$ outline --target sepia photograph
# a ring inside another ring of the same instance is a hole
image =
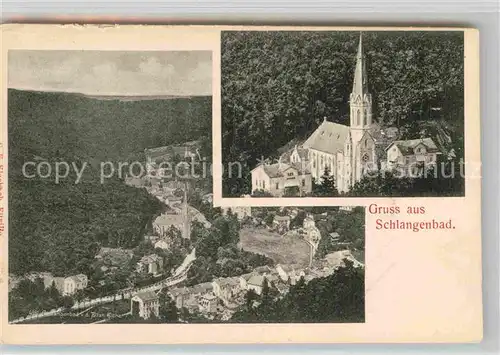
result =
[[[222,208],[213,206],[212,181],[208,173],[211,156],[211,52],[195,52],[10,51],[9,58],[8,125],[9,139],[9,319],[12,324],[188,323],[213,322],[364,322],[364,207],[261,208],[242,207]]]
[[[464,31],[223,31],[221,35],[221,120],[222,164],[225,169],[222,176],[222,197],[402,197],[465,196],[464,130]]]

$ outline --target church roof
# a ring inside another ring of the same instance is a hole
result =
[[[341,124],[330,122],[325,120],[311,135],[304,144],[303,147],[333,154],[343,150],[344,143],[349,133],[349,127]]]
[[[436,145],[432,138],[421,138],[423,139],[403,140],[399,140],[395,141],[386,148],[387,151],[392,145],[396,145],[403,155],[414,155],[414,150],[418,145],[423,144],[427,147],[427,151],[430,153],[439,152],[439,150]]]

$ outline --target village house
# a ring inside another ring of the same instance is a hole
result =
[[[173,165],[176,161],[176,159],[185,160],[192,159],[196,159],[198,156],[199,141],[190,141],[178,146],[176,145],[165,146],[147,149],[144,150],[146,158],[147,171],[154,170],[159,167],[162,162],[170,163],[172,164],[171,169],[176,169]]]
[[[62,296],[70,296],[74,294],[79,290],[82,290],[86,288],[88,284],[88,279],[86,275],[82,274],[75,275],[67,277],[54,277],[50,274],[45,274],[43,278],[45,288],[49,288],[53,284]]]
[[[175,302],[176,303],[176,307],[180,309],[183,308],[193,309],[197,307],[199,298],[205,295],[213,294],[213,288],[212,283],[208,282],[206,283],[198,284],[191,287],[184,287],[171,289],[168,293]]]
[[[171,245],[170,241],[168,239],[164,238],[159,240],[155,243],[154,242],[154,246],[155,250],[157,248],[164,250],[169,250]]]
[[[236,215],[237,219],[240,221],[247,217],[251,217],[251,207],[249,206],[235,206],[231,207],[223,207],[222,210],[224,216],[226,216],[227,215],[230,210],[232,214]]]
[[[352,212],[353,211],[353,207],[351,206],[339,206],[339,210],[348,212]]]
[[[246,290],[247,288],[247,283],[250,278],[256,274],[253,272],[245,274],[239,276],[240,286],[241,289]]]
[[[190,291],[187,287],[181,287],[177,288],[173,288],[168,291],[168,295],[170,296],[175,303],[177,308],[180,309],[184,308],[188,308],[193,305],[194,298],[191,300],[192,295]]]
[[[320,184],[326,169],[333,175],[337,190],[341,192],[346,192],[368,172],[378,169],[378,162],[385,158],[376,154],[382,144],[387,150],[387,161],[392,164],[401,163],[408,164],[414,161],[421,161],[430,162],[434,161],[438,152],[434,142],[429,138],[422,139],[420,143],[412,141],[399,141],[387,146],[388,142],[384,138],[380,128],[373,119],[372,110],[372,96],[368,89],[368,82],[366,66],[366,60],[363,48],[362,36],[360,35],[355,67],[352,90],[349,100],[349,126],[329,121],[326,117],[318,127],[305,141],[301,146],[295,146],[292,150],[281,155],[278,163],[271,164],[265,163],[259,165],[251,171],[252,181],[252,191],[263,190],[276,197],[288,196],[292,190],[294,195],[304,196],[312,191],[312,178]]]
[[[303,224],[303,228],[306,229],[315,228],[315,222],[314,218],[312,214],[307,214],[305,218],[304,219]]]
[[[280,162],[272,164],[263,164],[259,165],[251,171],[252,181],[252,191],[262,190],[267,192],[276,197],[299,195],[304,195],[312,191],[312,179],[311,174],[308,169],[304,169],[298,164],[290,164]]]
[[[217,311],[218,302],[218,298],[213,294],[205,294],[200,297],[199,302],[199,311],[205,313],[212,313],[216,311]]]
[[[164,213],[159,216],[154,220],[152,224],[154,232],[159,236],[163,237],[167,235],[169,230],[173,227],[181,232],[181,236],[184,238],[190,238],[189,218],[184,213],[180,214],[175,213],[171,212],[172,213]]]
[[[398,140],[393,142],[386,148],[387,158],[387,168],[404,167],[408,167],[413,164],[418,163],[422,163],[428,166],[437,164],[437,156],[442,154],[437,147],[432,138],[421,138],[423,139],[403,140]]]
[[[143,257],[139,261],[136,266],[136,271],[139,273],[145,273],[149,274],[158,275],[163,272],[163,258],[155,254],[151,254]]]
[[[255,291],[256,294],[261,295],[263,290],[263,286],[265,281],[265,276],[259,275],[254,275],[248,279],[246,289]]]
[[[209,193],[202,196],[202,203],[209,204],[211,205],[213,202],[213,193]]]
[[[277,232],[281,234],[286,232],[289,231],[291,218],[287,215],[283,216],[275,215],[273,221],[273,227]]]
[[[331,232],[333,233],[329,233],[330,239],[331,242],[334,243],[339,243],[340,236],[338,232]]]
[[[213,291],[216,296],[223,301],[228,302],[236,296],[239,291],[241,291],[240,286],[240,282],[239,278],[218,278],[212,281]]]
[[[305,274],[304,270],[299,270],[301,269],[295,270],[294,266],[278,264],[276,267],[276,271],[278,272],[279,277],[283,282],[287,282],[293,285],[294,284],[302,277],[306,275]]]
[[[183,197],[181,196],[168,195],[164,195],[163,200],[164,203],[169,206],[173,207],[182,205],[183,201]]]
[[[142,318],[147,319],[154,315],[155,317],[159,317],[159,296],[154,292],[146,292],[137,294],[131,298],[131,314]]]
[[[194,221],[201,223],[205,228],[209,228],[211,227],[211,223],[207,220],[203,213],[202,213],[193,207],[188,205],[187,212],[189,221],[193,222]]]

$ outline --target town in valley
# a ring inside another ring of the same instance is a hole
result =
[[[259,322],[260,307],[280,307],[286,298],[297,292],[313,292],[307,288],[315,282],[325,282],[325,287],[336,288],[335,282],[346,282],[346,274],[359,286],[359,292],[364,293],[364,207],[251,207],[213,208],[213,193],[196,187],[196,182],[191,179],[162,179],[158,166],[164,161],[179,159],[187,163],[196,157],[197,143],[190,142],[183,146],[170,146],[144,150],[149,174],[142,177],[126,177],[122,183],[134,188],[143,190],[161,204],[161,210],[144,229],[142,240],[135,248],[119,248],[101,247],[95,255],[89,274],[81,274],[56,276],[48,272],[33,272],[22,276],[11,275],[10,283],[12,323],[88,323],[143,322]],[[352,296],[356,303],[347,305],[358,309],[346,318],[317,319],[319,321],[364,321],[364,295]],[[39,293],[40,299],[33,299],[33,304],[24,304],[20,298],[25,288]],[[51,308],[44,304],[44,300],[58,306]],[[304,310],[297,310],[297,317],[301,316]],[[287,321],[276,316],[273,321]],[[337,273],[342,273],[343,277],[336,280]]]

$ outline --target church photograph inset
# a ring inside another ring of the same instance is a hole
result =
[[[250,31],[246,32],[222,32],[221,92],[222,96],[222,164],[240,167],[239,174],[227,170],[222,177],[222,197],[303,197],[464,196],[464,140],[463,31],[406,31],[402,32],[344,31]]]

